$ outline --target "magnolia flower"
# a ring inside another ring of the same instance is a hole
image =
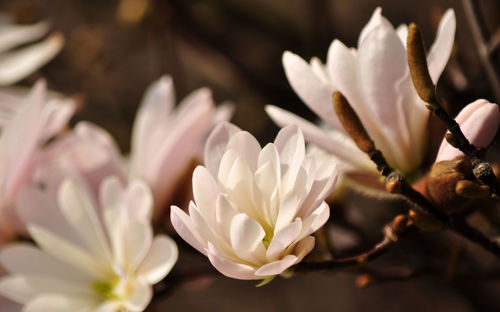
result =
[[[465,136],[476,148],[487,148],[496,135],[500,121],[500,112],[497,104],[489,103],[487,100],[479,99],[463,108],[456,118],[456,120]],[[463,154],[461,151],[451,145],[443,138],[435,163],[445,160],[451,160]]]
[[[229,119],[232,113],[232,106],[224,105],[216,111],[210,90],[203,88],[193,92],[180,103],[174,111],[175,93],[171,77],[164,76],[149,87],[138,111],[133,128],[130,159],[130,178],[141,178],[148,182],[154,194],[155,204],[154,218],[159,217],[166,207],[167,201],[173,194],[178,183],[199,151],[210,130],[216,122]]]
[[[35,169],[53,152],[49,149],[44,148],[45,143],[63,129],[73,114],[74,104],[72,100],[66,99],[62,100],[54,99],[46,102],[46,87],[44,81],[39,81],[33,88],[29,95],[23,98],[11,97],[12,101],[0,102],[0,122],[2,127],[0,137],[0,236],[8,237],[22,228],[14,208],[14,203],[21,188],[29,184],[32,180]]]
[[[375,172],[375,168],[346,134],[338,120],[332,105],[332,95],[334,91],[341,91],[351,104],[378,148],[382,151],[390,165],[407,174],[412,173],[417,170],[425,156],[427,140],[427,123],[429,112],[414,90],[407,63],[406,49],[407,25],[402,25],[395,29],[386,18],[381,15],[381,9],[377,8],[368,23],[361,32],[358,42],[358,49],[348,48],[338,40],[334,40],[329,49],[327,62],[324,66],[319,59],[313,58],[309,64],[298,56],[290,52],[284,52],[283,63],[287,77],[293,89],[299,96],[332,130],[332,134],[284,110],[271,106],[266,108],[267,112],[278,125],[296,124],[301,128],[307,140],[335,156],[351,170],[370,172]],[[436,39],[429,52],[427,60],[432,81],[436,83],[444,68],[450,55],[454,39],[455,27],[455,15],[451,9],[444,14],[439,26]]]
[[[0,280],[0,293],[10,299],[24,305],[24,311],[39,312],[96,311],[143,311],[152,298],[152,285],[158,282],[169,272],[176,261],[178,253],[175,243],[166,236],[160,235],[153,239],[151,223],[152,207],[152,196],[147,184],[133,180],[125,190],[117,179],[111,177],[104,180],[98,205],[82,184],[70,179],[64,181],[59,189],[57,201],[51,196],[32,188],[25,189],[19,199],[20,213],[27,223],[29,232],[39,248],[27,243],[18,243],[7,246],[0,253],[1,264],[10,274]],[[40,206],[44,206],[44,212],[40,211]]]
[[[193,173],[193,189],[194,201],[189,204],[189,215],[176,206],[171,207],[171,220],[175,229],[184,240],[209,258],[210,262],[223,274],[229,277],[240,279],[261,279],[268,280],[300,261],[313,249],[315,238],[310,235],[323,225],[329,217],[329,206],[323,201],[331,191],[336,179],[336,170],[333,162],[319,162],[313,157],[305,155],[304,137],[299,129],[292,125],[281,130],[273,143],[267,144],[263,149],[253,136],[231,124],[221,123],[210,135],[205,148],[205,166],[198,166]]]
[[[78,176],[85,181],[93,195],[98,196],[100,185],[105,177],[112,175],[116,176],[121,182],[126,182],[126,174],[119,148],[110,134],[105,130],[96,125],[86,121],[81,121],[74,128],[59,139],[52,143],[49,147],[53,152],[50,159],[45,162],[44,166],[40,166],[37,171],[35,179],[39,184],[44,185],[45,192],[56,194],[60,185],[67,176]]]
[[[49,25],[46,21],[31,25],[15,25],[4,20],[0,22],[0,85],[10,85],[24,78],[51,60],[62,48],[64,44],[64,38],[62,34],[58,32],[52,34],[43,41],[18,49],[11,51],[15,47],[26,44],[41,38],[49,31]]]

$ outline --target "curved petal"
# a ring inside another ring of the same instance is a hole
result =
[[[342,131],[342,127],[336,115],[332,105],[332,94],[336,89],[333,84],[322,81],[313,71],[309,64],[297,55],[287,51],[283,55],[283,64],[288,81],[294,90],[299,96],[304,103],[320,117],[326,121],[332,127]]]
[[[234,125],[228,122],[222,122],[215,127],[210,134],[207,140],[205,145],[204,158],[205,165],[210,172],[213,176],[217,176],[219,171],[219,165],[224,154],[226,150],[226,146],[230,138],[235,134],[241,130]]]
[[[69,179],[63,182],[58,193],[58,201],[62,212],[65,218],[74,229],[86,243],[90,251],[96,256],[102,257],[109,260],[111,257],[109,246],[100,221],[96,211],[96,206],[91,197],[86,191],[84,185],[78,183]]]
[[[50,26],[47,21],[42,21],[35,24],[29,25],[1,25],[0,30],[0,52],[4,52],[23,44],[36,40],[40,38],[45,35],[48,31]]]
[[[84,283],[91,283],[91,276],[73,266],[54,257],[29,244],[21,243],[4,247],[0,254],[0,261],[4,269],[13,274],[28,274],[52,276],[60,279]]]
[[[262,242],[266,234],[260,224],[246,215],[242,213],[235,216],[232,220],[230,230],[230,238],[232,247],[237,256],[247,261],[254,263],[259,263],[264,260],[265,248]]]
[[[206,248],[207,240],[201,238],[189,216],[186,213],[176,206],[171,206],[171,221],[174,228],[179,235],[189,244],[203,254],[206,255]]]
[[[254,172],[257,170],[258,157],[261,150],[261,147],[257,140],[251,134],[246,131],[242,131],[233,135],[229,140],[227,144],[226,149],[232,149],[239,153],[242,158],[246,161],[251,171]]]
[[[146,279],[147,283],[151,284],[155,284],[165,277],[170,271],[176,262],[178,257],[178,250],[174,241],[170,238],[164,235],[158,235],[153,241],[148,253],[138,269],[138,273],[141,277]]]
[[[266,256],[269,261],[273,261],[277,260],[285,249],[296,240],[302,229],[302,224],[301,219],[297,218],[294,222],[289,224],[276,233],[272,239],[267,249]]]
[[[145,163],[148,157],[148,144],[157,146],[160,142],[152,142],[154,129],[159,126],[168,122],[169,114],[173,107],[175,102],[175,92],[171,76],[163,76],[149,86],[146,91],[140,106],[136,115],[132,131],[131,154],[131,169],[134,173],[131,175],[138,175],[138,173],[144,170]]]
[[[226,276],[232,278],[245,280],[260,279],[254,275],[255,269],[249,265],[238,263],[233,262],[223,257],[211,243],[208,243],[207,255],[210,261],[215,268],[220,272]]]
[[[429,51],[427,58],[429,73],[434,84],[436,84],[450,57],[452,50],[454,41],[456,25],[455,13],[453,9],[448,9],[441,19],[437,32],[436,38]]]
[[[279,274],[281,273],[297,262],[297,256],[293,255],[288,255],[283,258],[283,259],[269,263],[261,267],[255,272],[255,276],[262,277],[270,276]]]
[[[3,54],[0,58],[0,85],[7,85],[12,84],[24,78],[56,56],[62,48],[65,40],[62,33],[54,33],[40,43],[33,44],[21,49],[11,52]]]

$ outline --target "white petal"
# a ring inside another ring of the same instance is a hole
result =
[[[404,93],[407,89],[399,90],[401,81],[408,78],[408,71],[406,51],[401,41],[392,26],[380,26],[375,28],[369,33],[358,51],[358,67],[361,71],[358,77],[365,100],[365,107],[366,113],[360,116],[361,120],[365,125],[370,134],[385,156],[392,165],[406,172],[414,168],[407,168],[403,167],[407,162],[401,149],[408,149],[410,137],[408,124],[410,119],[408,105],[404,100]],[[377,127],[370,127],[370,119]],[[360,114],[359,109],[355,108],[356,112]],[[396,145],[399,148],[391,148]],[[365,115],[370,112],[370,116]]]
[[[178,257],[178,250],[174,241],[170,238],[164,235],[157,235],[153,241],[148,253],[138,269],[138,274],[147,281],[148,284],[155,284],[165,277],[170,271],[176,262]]]
[[[297,262],[297,256],[293,255],[288,255],[283,258],[283,259],[269,263],[259,268],[255,273],[256,276],[263,277],[269,276],[276,275],[281,273]]]
[[[282,178],[285,174],[289,177],[288,184],[283,186],[286,190],[290,189],[294,180],[297,175],[305,156],[305,145],[304,138],[301,131],[295,126],[288,126],[280,131],[275,140],[275,145],[280,156]],[[283,181],[282,183],[287,183],[287,181]]]
[[[296,245],[294,249],[294,253],[297,257],[297,259],[296,263],[300,262],[310,251],[314,248],[315,240],[314,236],[308,236],[303,239]]]
[[[283,109],[273,106],[268,105],[265,108],[268,114],[278,126],[283,127],[290,125],[296,125],[301,129],[307,142],[314,144],[331,154],[335,155],[342,160],[363,171],[374,171],[375,167],[366,154],[357,148],[351,138],[342,132],[333,130],[335,132],[335,136],[329,134],[324,130],[312,123]]]
[[[233,262],[223,257],[211,243],[208,243],[207,255],[210,261],[215,268],[220,272],[226,276],[232,278],[241,279],[246,280],[257,279],[259,278],[254,275],[255,269],[249,265],[238,263]]]
[[[369,21],[363,28],[360,33],[358,40],[357,46],[360,47],[363,43],[366,38],[370,33],[374,29],[382,25],[386,26],[390,26],[390,22],[383,16],[382,15],[382,9],[381,7],[377,7],[372,14],[372,15]]]
[[[152,299],[153,295],[152,287],[146,284],[139,280],[135,280],[133,286],[133,291],[132,295],[125,303],[125,307],[130,311],[143,311]]]
[[[144,182],[140,180],[134,180],[128,183],[130,183],[127,189],[125,200],[128,208],[128,213],[130,214],[131,218],[146,223],[150,223],[153,211],[153,197],[150,189],[148,185]]]
[[[202,239],[200,235],[197,231],[190,217],[183,211],[179,208],[175,206],[171,206],[171,221],[174,228],[179,235],[189,244],[203,254],[207,255],[205,250],[207,242],[206,239]]]
[[[125,258],[130,269],[134,270],[138,267],[145,257],[148,252],[153,240],[153,235],[152,228],[150,224],[145,224],[141,222],[131,221],[128,225],[124,243],[125,245]]]
[[[216,220],[224,237],[228,241],[230,241],[230,234],[231,222],[238,213],[232,206],[224,194],[219,194],[217,198],[216,207]]]
[[[66,296],[72,296],[84,298],[90,298],[95,295],[92,290],[88,285],[72,281],[73,280],[61,280],[56,277],[32,274],[28,275],[20,274],[15,274],[2,278],[0,281],[0,293],[4,296],[14,301],[21,303],[26,303],[40,295],[48,293],[60,294]]]
[[[137,112],[133,127],[132,133],[131,154],[132,170],[141,170],[142,166],[146,165],[145,163],[148,157],[146,145],[151,140],[151,136],[155,128],[161,123],[166,123],[168,120],[168,116],[175,102],[175,92],[171,76],[163,76],[149,86],[145,93],[140,106]],[[155,145],[157,142],[153,142]]]
[[[256,172],[257,168],[258,157],[261,150],[260,144],[258,142],[251,134],[245,131],[242,131],[233,135],[228,142],[226,149],[232,149],[239,153],[245,160],[249,167],[252,172]]]
[[[258,263],[262,261],[265,253],[265,248],[262,242],[266,234],[259,223],[249,217],[245,214],[241,213],[234,217],[231,223],[230,233],[231,245],[237,256],[247,261],[254,263]]]
[[[95,205],[90,196],[85,190],[85,186],[69,179],[64,181],[59,190],[58,197],[58,201],[61,209],[66,219],[74,228],[74,229],[86,243],[91,252],[95,255],[107,259],[111,258],[110,250],[100,221],[95,209]]]
[[[427,59],[430,75],[434,84],[436,84],[448,61],[453,47],[456,25],[455,13],[454,13],[453,9],[448,9],[443,16],[440,22],[435,40],[429,51]]]
[[[313,213],[303,219],[302,226],[302,231],[297,240],[300,240],[316,231],[321,227],[328,221],[330,214],[330,207],[324,201],[318,208],[313,211]]]
[[[53,58],[62,48],[64,44],[64,36],[60,33],[54,33],[42,42],[30,45],[29,46],[16,51],[3,54],[0,58],[0,85],[7,85],[12,84],[24,78]]]
[[[80,300],[69,297],[68,296],[51,294],[45,294],[35,298],[26,304],[23,309],[23,312],[44,312],[48,311],[55,312],[80,311],[79,312],[85,311],[89,311],[92,309],[93,305],[91,300]]]
[[[309,64],[297,55],[287,51],[283,55],[282,61],[288,81],[294,90],[304,103],[320,117],[326,121],[331,126],[342,131],[342,128],[333,108],[332,101],[333,92],[336,91],[334,84],[326,83],[319,77],[315,74]]]
[[[219,193],[219,189],[217,183],[214,179],[210,173],[206,168],[202,166],[197,166],[193,173],[193,196],[197,206],[200,207],[199,211],[209,223],[215,221],[215,213],[217,194]]]
[[[205,165],[210,172],[213,176],[217,176],[219,171],[219,165],[224,154],[226,150],[227,143],[232,136],[241,130],[233,124],[227,122],[223,122],[216,126],[209,136],[207,140],[205,145],[204,158]]]
[[[88,283],[91,281],[89,275],[73,266],[56,258],[55,258],[35,247],[25,243],[21,243],[4,247],[1,251],[0,256],[1,263],[4,269],[11,273],[36,274],[34,275],[41,274],[56,277],[60,279],[70,280],[75,282]]]
[[[63,261],[71,264],[86,272],[90,275],[94,276],[98,279],[104,272],[102,266],[96,259],[85,251],[57,236],[35,225],[28,225],[28,230],[31,236],[40,247],[43,250],[49,254]]]
[[[266,256],[269,261],[274,261],[278,259],[283,251],[291,244],[296,240],[302,229],[302,224],[301,219],[297,218],[294,222],[289,224],[275,234],[268,247],[267,251]]]
[[[4,52],[23,44],[36,40],[40,38],[48,32],[49,28],[49,24],[45,20],[35,24],[29,25],[4,25],[0,26],[0,52]]]

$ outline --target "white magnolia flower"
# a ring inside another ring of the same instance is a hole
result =
[[[193,187],[194,201],[189,204],[189,215],[177,207],[172,206],[171,215],[172,224],[181,237],[200,252],[207,256],[216,269],[226,276],[239,279],[270,279],[303,259],[313,249],[315,238],[310,235],[326,222],[329,216],[329,207],[323,200],[331,191],[336,179],[335,165],[331,160],[327,162],[319,162],[314,157],[306,156],[303,136],[298,128],[291,126],[281,130],[273,143],[267,144],[263,149],[253,136],[231,124],[223,123],[214,129],[207,142],[205,153],[205,167],[199,165],[195,170],[193,176]]]
[[[500,121],[500,112],[497,104],[491,103],[484,99],[480,99],[471,103],[464,107],[455,119],[460,126],[462,131],[471,144],[472,144],[477,148],[487,148],[496,135]],[[460,155],[462,155],[462,152],[448,143],[445,139],[443,139],[435,162],[446,160],[451,160]]]
[[[189,166],[202,148],[203,143],[212,127],[219,121],[228,120],[232,114],[232,105],[223,105],[216,109],[210,89],[205,88],[199,89],[188,95],[175,110],[175,93],[172,79],[168,76],[164,76],[149,87],[138,111],[133,128],[130,159],[130,178],[141,178],[148,182],[153,192],[155,201],[154,219],[160,216],[167,207],[168,201],[173,194],[180,178],[182,178]]]
[[[306,104],[333,129],[331,134],[303,119],[279,108],[271,106],[265,108],[271,117],[279,126],[294,124],[301,128],[307,141],[315,144],[347,164],[352,170],[363,171],[375,171],[374,165],[369,163],[368,157],[358,149],[344,131],[338,120],[332,104],[332,95],[334,91],[341,91],[351,104],[368,132],[391,165],[406,174],[412,173],[418,169],[425,156],[427,141],[427,124],[429,112],[414,90],[407,63],[406,45],[407,25],[401,25],[396,30],[382,14],[378,7],[360,35],[357,49],[347,47],[338,40],[334,40],[329,49],[327,62],[324,66],[319,59],[313,58],[309,64],[298,56],[290,52],[284,52],[283,63],[287,77],[293,89]],[[444,68],[450,55],[454,39],[455,29],[455,16],[453,10],[447,10],[440,23],[435,42],[431,47],[427,58],[432,81],[436,83]]]
[[[3,19],[0,23],[0,85],[10,85],[24,78],[45,64],[57,55],[64,45],[64,38],[62,34],[58,32],[54,32],[45,39],[40,42],[29,45],[15,50],[11,50],[17,47],[41,39],[49,30],[49,25],[46,21],[31,25],[19,25],[13,24]]]
[[[99,206],[83,185],[69,179],[64,181],[59,190],[57,201],[51,196],[32,188],[25,189],[19,199],[19,205],[22,216],[28,224],[29,232],[39,248],[27,243],[18,243],[7,246],[0,253],[1,264],[10,274],[0,280],[0,293],[10,299],[24,305],[24,311],[39,312],[97,311],[101,312],[134,311],[143,311],[152,298],[152,285],[161,280],[171,269],[177,259],[177,247],[171,239],[163,235],[154,238],[151,225],[152,205],[152,196],[148,187],[145,183],[133,180],[125,190],[116,178],[110,177],[103,181]],[[43,213],[39,208],[44,207]]]
[[[20,190],[31,182],[36,169],[53,151],[44,147],[47,141],[53,137],[64,128],[74,112],[75,105],[71,99],[53,99],[47,102],[46,95],[46,87],[44,81],[39,81],[32,89],[29,95],[22,97],[0,95],[1,99],[10,99],[0,103],[0,124],[1,128],[0,141],[0,236],[10,235],[23,228],[14,209],[14,203]]]

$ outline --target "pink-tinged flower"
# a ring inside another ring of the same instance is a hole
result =
[[[466,138],[477,148],[487,148],[496,135],[500,121],[500,112],[497,104],[491,103],[483,99],[479,99],[469,104],[463,108],[456,118],[457,123],[459,124]],[[435,162],[446,160],[451,160],[458,156],[464,154],[459,150],[451,146],[445,139],[443,139]]]
[[[277,107],[269,106],[266,110],[273,120],[280,126],[295,124],[301,128],[307,141],[311,142],[335,156],[353,170],[362,171],[375,171],[375,167],[368,164],[368,159],[360,150],[356,148],[341,126],[332,105],[332,93],[340,90],[349,101],[369,133],[390,164],[404,173],[411,173],[417,170],[425,156],[427,141],[427,131],[428,111],[414,90],[407,63],[406,48],[407,26],[403,24],[396,29],[381,14],[381,9],[377,8],[360,35],[357,49],[347,47],[336,39],[329,48],[327,62],[324,66],[319,59],[313,58],[309,64],[298,56],[290,52],[284,52],[283,63],[287,77],[293,89],[305,103],[329,126],[333,129],[331,134],[313,124]],[[427,59],[432,80],[436,83],[444,68],[451,53],[455,31],[455,16],[453,10],[448,10],[441,20],[435,42],[431,47]]]
[[[109,312],[122,311],[143,311],[152,298],[152,285],[163,279],[176,262],[178,253],[175,243],[165,235],[153,236],[151,221],[153,201],[149,187],[143,182],[131,181],[125,189],[116,178],[108,177],[102,183],[98,205],[93,195],[86,190],[85,185],[70,179],[64,180],[59,190],[57,200],[53,197],[33,188],[24,189],[18,203],[21,216],[28,225],[28,231],[39,247],[26,243],[18,243],[7,246],[0,253],[0,263],[10,274],[0,279],[0,293],[7,298],[24,305],[24,311],[40,312],[95,311]]]
[[[4,21],[0,26],[0,85],[10,85],[24,78],[45,64],[57,55],[64,45],[64,36],[58,32],[54,32],[45,39],[40,42],[18,49],[12,50],[17,47],[41,39],[49,30],[49,25],[46,21],[31,25],[15,25]]]
[[[5,235],[13,233],[23,228],[19,221],[14,208],[14,203],[21,188],[29,184],[37,167],[52,151],[43,147],[45,143],[63,129],[72,115],[75,107],[73,101],[68,99],[59,100],[55,99],[46,101],[46,87],[44,81],[39,81],[33,88],[29,95],[22,98],[12,97],[13,102],[1,102],[0,107],[1,116],[0,153],[0,232]]]
[[[179,181],[185,174],[191,163],[198,155],[209,132],[216,122],[229,119],[232,114],[232,105],[223,105],[216,110],[209,88],[202,88],[188,95],[174,110],[175,100],[175,93],[172,79],[168,76],[164,76],[149,87],[139,108],[133,128],[130,159],[130,178],[141,178],[148,182],[153,192],[155,203],[154,219],[160,216],[165,209]]]
[[[126,174],[120,151],[114,140],[108,132],[96,125],[85,121],[81,121],[73,129],[48,146],[52,152],[49,159],[44,162],[44,166],[40,166],[37,171],[35,179],[39,184],[44,186],[45,192],[49,193],[56,194],[60,185],[67,176],[78,176],[84,180],[93,194],[97,196],[101,184],[105,177],[112,175],[117,177],[122,182],[126,183]]]
[[[228,123],[222,123],[214,129],[207,142],[205,152],[205,166],[198,166],[193,173],[193,189],[194,201],[189,204],[189,215],[176,206],[171,207],[171,220],[174,227],[181,237],[200,252],[207,256],[216,269],[226,276],[239,279],[261,279],[268,280],[302,260],[313,249],[315,238],[310,235],[326,222],[329,216],[329,207],[324,201],[325,197],[330,194],[336,180],[336,170],[333,161],[321,162],[311,156],[305,154],[304,138],[300,130],[294,126],[286,127],[280,131],[274,142],[262,148],[252,135]]]

